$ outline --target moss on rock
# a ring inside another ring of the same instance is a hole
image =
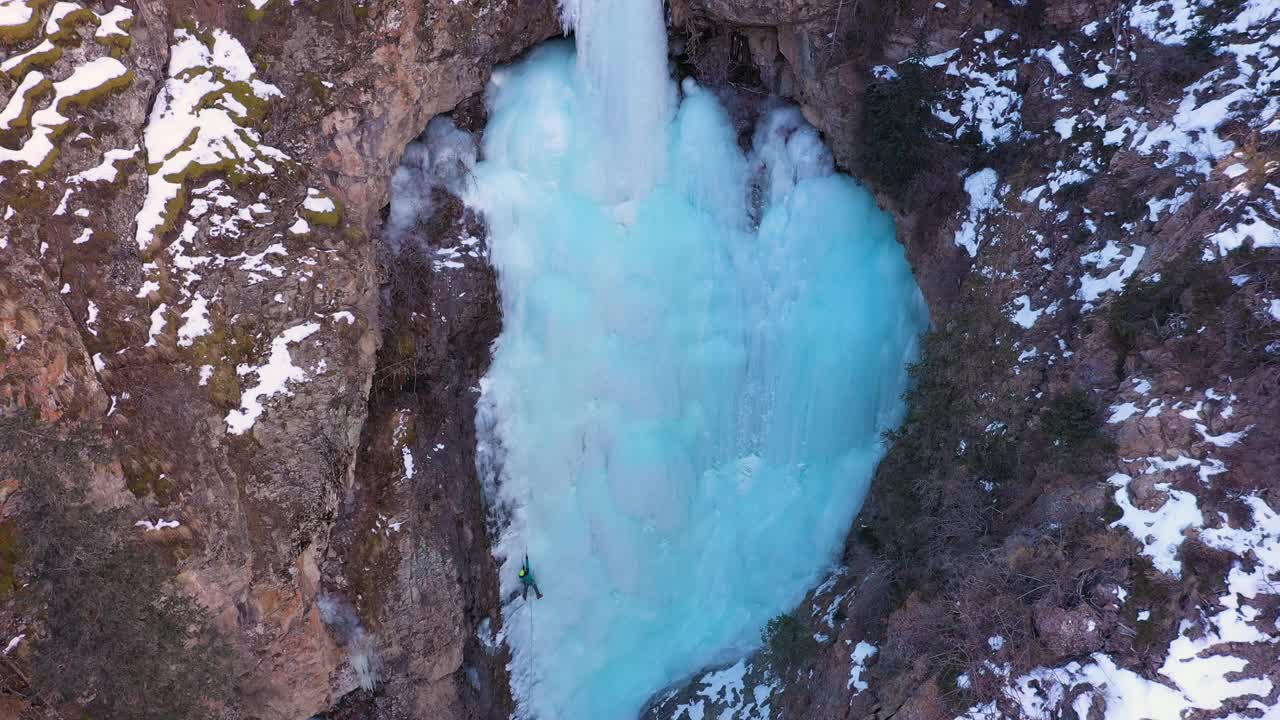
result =
[[[49,92],[52,87],[52,82],[47,78],[45,78],[29,89],[24,96],[22,108],[17,117],[10,122],[8,130],[0,133],[0,138],[7,139],[5,135],[15,135],[14,131],[29,127],[31,117],[35,111],[38,99]]]
[[[72,11],[61,17],[57,22],[57,30],[47,36],[52,42],[59,43],[71,41],[76,37],[75,30],[77,25],[87,23],[98,25],[100,21],[96,13],[89,9],[83,7]]]
[[[153,496],[166,505],[174,488],[173,483],[168,480],[167,475],[145,459],[132,458],[124,465],[124,474],[127,488],[135,497],[142,498]]]
[[[17,565],[20,557],[17,526],[12,519],[0,523],[0,600],[5,599],[17,589],[16,572]]]
[[[241,399],[241,389],[236,368],[240,365],[246,363],[260,351],[259,338],[249,326],[229,324],[224,318],[214,316],[211,321],[213,327],[210,332],[196,339],[191,348],[194,364],[211,366],[213,370],[208,382],[210,400],[216,405],[224,409],[238,407]]]
[[[62,57],[64,52],[63,48],[55,45],[48,49],[37,52],[30,52],[24,56],[21,61],[5,73],[16,81],[24,77],[32,69],[38,67],[49,68]]]
[[[42,8],[50,0],[26,0],[25,4],[32,11],[29,19],[21,23],[10,25],[0,25],[0,43],[11,45],[15,45],[30,39],[35,36],[42,24],[41,13]]]

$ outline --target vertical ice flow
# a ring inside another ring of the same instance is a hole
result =
[[[597,197],[614,202],[629,202],[651,187],[664,171],[665,130],[671,118],[674,95],[667,68],[667,49],[662,0],[563,0],[561,8],[564,27],[573,31],[578,54],[578,67],[585,90],[582,111],[592,114],[593,122],[584,131],[601,131],[601,147],[608,147],[609,153],[585,164],[581,181]]]
[[[881,451],[879,433],[898,420],[906,370],[927,315],[890,223],[864,188],[834,172],[830,152],[794,109],[777,109],[762,120],[747,155],[714,94],[687,80],[677,107],[659,34],[655,40],[631,14],[656,10],[656,3],[582,0],[566,12],[578,30],[579,56],[568,43],[549,44],[495,75],[486,95],[490,117],[468,202],[485,214],[505,320],[478,408],[479,465],[489,502],[505,602],[503,615],[518,717],[545,720],[630,720],[652,693],[702,667],[752,648],[766,619],[792,606],[831,564],[843,541]],[[546,598],[522,602],[516,573],[527,550]],[[634,116],[662,107],[660,121]]]

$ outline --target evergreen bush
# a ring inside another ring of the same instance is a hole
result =
[[[868,176],[894,194],[900,191],[927,165],[929,136],[926,129],[931,117],[930,102],[934,91],[926,68],[918,62],[909,61],[900,65],[896,76],[873,85],[867,92],[863,112],[863,160]]]
[[[814,656],[817,650],[817,642],[807,628],[793,613],[782,613],[770,620],[762,633],[766,656],[774,670],[780,674],[792,671]]]

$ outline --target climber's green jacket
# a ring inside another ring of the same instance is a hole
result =
[[[527,560],[522,566],[518,573],[521,582],[527,586],[536,584],[533,574],[530,569]]]
[[[537,584],[529,565],[528,557],[526,556],[523,564],[518,573],[518,577],[522,583],[522,597],[527,601],[527,594],[530,588],[533,589],[537,598],[541,599],[543,596]]]

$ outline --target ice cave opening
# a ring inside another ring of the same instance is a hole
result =
[[[652,693],[702,668],[752,650],[767,619],[794,606],[835,562],[882,451],[880,434],[900,420],[907,372],[928,314],[889,218],[860,184],[835,170],[831,153],[797,109],[780,104],[761,116],[746,152],[714,91],[670,77],[660,1],[577,0],[562,7],[576,40],[547,43],[494,75],[485,95],[489,118],[479,150],[445,121],[435,121],[420,152],[471,168],[426,181],[400,173],[397,198],[426,182],[442,181],[483,215],[502,299],[503,325],[477,406],[478,464],[488,499],[504,598],[503,624],[518,717],[549,720],[634,719]],[[520,598],[517,572],[527,553],[545,598]]]

